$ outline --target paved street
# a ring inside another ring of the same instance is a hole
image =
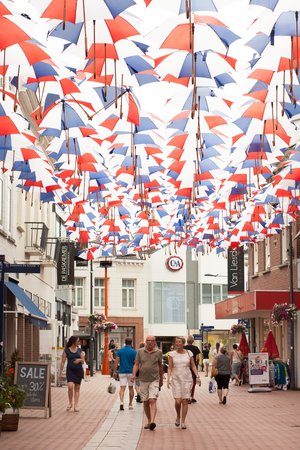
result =
[[[227,405],[219,405],[216,394],[208,394],[208,379],[201,374],[202,387],[197,387],[196,394],[197,403],[190,405],[187,421],[187,430],[178,429],[174,425],[175,415],[171,393],[165,386],[162,390],[158,403],[157,427],[153,432],[143,429],[144,420],[142,404],[134,404],[134,410],[128,410],[128,404],[125,404],[125,411],[119,411],[118,394],[109,395],[106,390],[109,383],[109,377],[98,374],[90,380],[82,383],[80,411],[76,413],[66,411],[67,401],[67,387],[52,388],[52,401],[53,405],[52,418],[44,419],[43,412],[36,410],[22,410],[18,432],[2,432],[0,440],[0,450],[86,450],[90,449],[117,450],[125,449],[130,450],[161,450],[220,449],[278,450],[287,448],[293,450],[299,449],[300,433],[300,391],[274,391],[270,393],[247,393],[248,386],[231,387]]]

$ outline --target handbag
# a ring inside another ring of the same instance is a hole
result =
[[[214,378],[218,375],[218,369],[216,367],[212,366],[211,373],[211,377]]]
[[[114,380],[112,380],[109,385],[107,389],[107,392],[111,394],[114,394],[116,391],[116,381]]]

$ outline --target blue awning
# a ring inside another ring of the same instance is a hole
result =
[[[8,288],[27,310],[31,317],[31,321],[33,324],[43,328],[47,328],[47,317],[34,303],[24,291],[18,284],[10,281],[5,281],[5,286]]]

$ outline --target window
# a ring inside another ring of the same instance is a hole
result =
[[[7,229],[10,233],[12,229],[12,193],[10,185],[7,189],[7,202],[6,221]]]
[[[258,245],[256,242],[253,247],[253,275],[257,275],[258,273]]]
[[[122,307],[129,308],[133,308],[135,305],[135,280],[131,279],[123,279],[122,282]]]
[[[95,278],[94,283],[94,306],[97,307],[104,307],[104,279],[102,278]]]
[[[264,245],[265,243],[265,270],[269,270],[270,268],[270,239],[268,236],[265,240]]]
[[[202,284],[202,303],[205,304],[211,304],[212,302],[212,285],[210,284]]]
[[[288,229],[283,229],[281,235],[281,262],[282,264],[287,263],[288,259]]]
[[[228,298],[228,286],[226,285],[222,285],[222,299],[224,299]]]
[[[83,305],[83,295],[84,279],[82,278],[75,278],[75,281],[73,295],[73,300],[72,302],[74,306],[78,307],[82,307]]]
[[[174,283],[154,282],[150,290],[149,315],[149,323],[185,323],[186,319],[185,306],[185,283]]]
[[[213,303],[217,303],[221,301],[221,285],[213,285]]]

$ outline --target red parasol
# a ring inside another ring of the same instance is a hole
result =
[[[238,349],[239,350],[242,352],[244,357],[247,356],[250,351],[250,349],[246,336],[244,332],[242,332],[241,339],[239,344]]]
[[[279,352],[274,336],[272,331],[269,331],[268,335],[262,348],[262,352],[268,352],[270,358],[279,358]]]

